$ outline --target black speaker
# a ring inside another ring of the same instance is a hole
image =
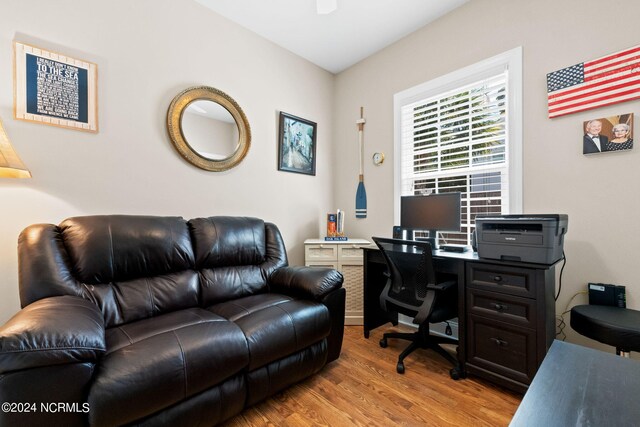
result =
[[[476,229],[474,229],[473,233],[472,231],[471,241],[471,245],[474,252],[477,252],[477,240]]]
[[[626,286],[600,283],[589,283],[588,287],[589,305],[599,305],[614,306],[622,308],[626,308]]]

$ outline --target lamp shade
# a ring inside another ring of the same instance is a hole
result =
[[[0,178],[31,178],[31,174],[24,164],[18,156],[12,146],[4,129],[2,122],[0,120]]]

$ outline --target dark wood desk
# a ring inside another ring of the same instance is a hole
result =
[[[433,252],[434,266],[437,273],[448,275],[457,280],[459,300],[458,309],[458,358],[464,373],[470,373],[517,391],[525,392],[555,337],[555,266],[481,259],[473,252],[456,253],[437,250]],[[375,246],[364,247],[364,336],[368,339],[370,331],[387,323],[397,324],[399,315],[386,312],[380,308],[379,297],[386,282],[386,266],[383,256]]]
[[[600,351],[555,340],[524,397],[510,424],[511,427],[588,426],[632,426],[640,423],[640,406],[637,401],[640,390],[640,362]]]

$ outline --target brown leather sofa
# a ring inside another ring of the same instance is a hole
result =
[[[251,405],[319,371],[327,363],[339,357],[343,338],[345,294],[342,275],[333,269],[289,267],[281,235],[276,226],[256,218],[226,217],[199,218],[186,221],[180,217],[114,216],[71,217],[57,226],[49,224],[30,225],[19,237],[20,298],[23,309],[0,328],[0,402],[9,403],[0,414],[0,425],[90,425],[94,426],[133,425],[213,425],[227,419]]]

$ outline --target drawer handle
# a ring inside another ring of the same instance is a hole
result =
[[[502,276],[498,275],[495,275],[497,276],[493,276],[495,277],[493,278],[495,282],[500,283],[498,282],[502,282],[503,279]]]
[[[490,340],[494,342],[497,346],[501,347],[505,347],[508,346],[508,342],[497,338],[490,338]]]
[[[491,305],[496,311],[501,312],[502,312],[508,309],[508,305],[506,305],[498,303],[492,303]]]
[[[320,248],[324,248],[325,246],[322,244],[319,245]]]

